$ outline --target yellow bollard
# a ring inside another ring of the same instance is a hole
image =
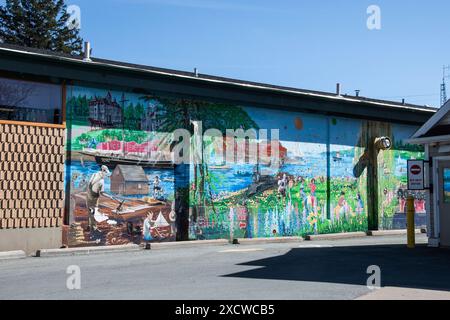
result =
[[[407,215],[407,247],[410,248],[415,248],[415,223],[414,219],[415,215],[414,196],[408,196],[406,205]]]

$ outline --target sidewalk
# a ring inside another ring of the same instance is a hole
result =
[[[375,290],[367,294],[357,298],[354,300],[450,300],[450,292],[446,291],[439,291],[431,290],[417,289],[394,287],[384,287],[380,289]]]

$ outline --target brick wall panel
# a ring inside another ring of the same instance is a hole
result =
[[[1,217],[0,228],[24,228],[51,227],[60,226],[62,222],[64,202],[64,185],[63,178],[65,154],[65,129],[0,124],[0,137],[1,141],[0,148],[0,203]]]

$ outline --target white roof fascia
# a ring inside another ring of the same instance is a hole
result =
[[[450,110],[450,100],[449,100],[418,130],[412,137],[412,139],[418,138],[424,135],[443,119],[447,114]]]
[[[119,65],[111,63],[91,61],[87,62],[76,58],[65,57],[42,53],[38,53],[7,48],[0,48],[0,50],[15,52],[65,61],[74,62],[80,64],[88,64],[115,68],[154,74],[159,74],[173,77],[190,79],[195,81],[219,83],[262,90],[288,93],[298,95],[318,97],[333,100],[338,100],[350,102],[354,102],[394,108],[405,110],[425,111],[430,112],[430,109],[417,106],[413,107],[411,106],[392,104],[388,102],[380,102],[364,100],[351,97],[347,97],[340,95],[324,94],[309,92],[302,92],[295,90],[268,87],[261,85],[245,83],[239,83],[227,80],[212,79],[173,73],[166,71],[151,70],[130,66]]]
[[[415,138],[414,137],[405,141],[406,143],[413,144],[428,144],[442,142],[446,142],[450,143],[450,135],[443,135],[439,136],[425,137],[419,138],[421,137]]]

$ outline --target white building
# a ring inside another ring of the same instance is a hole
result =
[[[450,247],[450,100],[414,134],[410,141],[412,143],[421,144],[425,146],[425,185],[428,189],[427,194],[428,199],[427,203],[428,221],[428,233],[430,246],[443,247]]]

